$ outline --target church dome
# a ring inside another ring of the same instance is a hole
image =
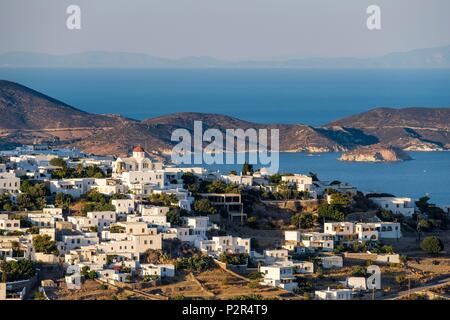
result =
[[[133,149],[133,152],[144,152],[144,149],[139,145],[137,146]]]

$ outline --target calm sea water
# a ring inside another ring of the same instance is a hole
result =
[[[450,152],[410,152],[414,160],[410,161],[394,163],[374,163],[346,162],[337,160],[341,153],[325,153],[313,155],[302,153],[280,153],[280,173],[303,173],[315,172],[321,180],[338,180],[351,183],[363,192],[384,192],[393,194],[397,196],[406,196],[416,198],[426,195],[430,196],[432,201],[440,205],[450,205]],[[205,165],[206,168],[223,173],[228,173],[232,170],[241,171],[243,165]]]
[[[430,70],[215,70],[122,70],[0,69],[0,79],[16,81],[84,110],[95,113],[114,113],[137,119],[141,119],[184,111],[216,113],[226,114],[250,121],[265,123],[304,123],[312,125],[322,125],[342,117],[365,111],[373,107],[442,106],[450,106],[450,71]]]
[[[226,114],[250,121],[265,123],[304,123],[312,125],[321,125],[342,117],[365,111],[377,106],[400,107],[416,106],[429,107],[450,107],[450,71],[440,70],[136,70],[120,70],[0,69],[0,78],[21,83],[88,112],[99,113],[114,113],[137,119],[141,119],[184,111],[217,113]],[[282,172],[315,172],[323,179],[348,181],[364,191],[388,192],[400,196],[419,197],[428,193],[438,204],[450,204],[450,152],[434,153],[413,153],[414,161],[391,164],[350,163],[337,161],[339,154],[323,154],[312,157],[302,153],[282,153],[280,159]],[[240,170],[241,166],[211,167],[222,171]]]

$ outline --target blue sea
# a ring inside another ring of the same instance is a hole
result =
[[[0,69],[0,79],[15,81],[88,112],[97,113],[120,114],[137,120],[183,111],[227,114],[245,120],[263,123],[302,123],[317,126],[376,107],[450,107],[450,70],[230,70],[211,69],[207,70],[177,70],[65,69]],[[400,196],[419,197],[428,193],[437,204],[450,204],[450,152],[435,152],[431,153],[412,153],[414,161],[391,164],[350,163],[337,161],[339,155],[331,153],[311,156],[301,153],[282,153],[280,158],[282,172],[315,172],[323,179],[348,181],[364,191],[388,192]],[[239,168],[223,166],[218,169],[224,172]]]
[[[429,196],[433,202],[442,205],[450,205],[450,152],[409,152],[414,160],[410,161],[391,163],[367,163],[338,161],[340,153],[322,153],[318,154],[296,153],[280,153],[280,173],[306,173],[315,172],[321,180],[330,181],[337,180],[351,183],[363,192],[384,192],[399,196],[405,196],[417,199],[425,195]],[[242,171],[242,165],[204,165],[208,169],[226,174],[233,170],[238,172]],[[259,164],[255,165],[255,169],[260,168]]]
[[[245,120],[263,123],[301,123],[313,125],[322,125],[339,118],[366,111],[375,107],[450,107],[450,70],[283,70],[227,70],[220,69],[198,70],[121,70],[83,69],[0,69],[0,78],[18,82],[86,111],[94,113],[110,113],[119,114],[136,119],[142,119],[185,111],[227,114]]]

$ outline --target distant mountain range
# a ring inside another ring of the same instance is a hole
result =
[[[174,144],[170,139],[173,129],[184,128],[192,132],[194,120],[203,120],[204,130],[208,128],[216,128],[221,130],[237,128],[245,129],[250,128],[276,128],[280,130],[280,150],[288,152],[300,151],[315,152],[346,151],[364,146],[383,145],[395,146],[407,150],[421,150],[425,151],[450,149],[450,108],[411,108],[401,109],[379,108],[330,123],[321,127],[315,127],[299,124],[258,124],[219,114],[191,113],[178,113],[140,121],[116,115],[99,115],[85,112],[19,84],[7,81],[0,81],[0,147],[12,147],[16,145],[46,142],[61,146],[77,147],[89,153],[122,155],[127,154],[135,145],[140,144],[148,151],[157,154],[168,153]]]
[[[232,61],[221,60],[210,57],[189,57],[178,59],[167,59],[146,54],[119,52],[88,52],[64,55],[53,55],[40,53],[22,52],[13,52],[0,54],[0,67],[21,68],[127,68],[450,68],[450,46],[444,47],[419,49],[406,52],[393,53],[374,58],[354,58],[350,57],[332,58],[307,58],[276,60],[254,60]]]

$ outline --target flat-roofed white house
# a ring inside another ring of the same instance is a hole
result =
[[[120,180],[116,179],[106,178],[103,178],[99,179],[95,179],[95,183],[91,188],[102,194],[111,196],[111,195],[125,192],[125,188],[122,184]]]
[[[272,264],[276,262],[281,262],[290,260],[289,259],[288,250],[286,249],[276,249],[272,250],[265,250],[264,253],[264,262],[267,264]]]
[[[322,268],[326,269],[337,268],[342,268],[343,266],[343,257],[335,255],[330,255],[328,256],[321,256],[320,259],[322,267]]]
[[[99,243],[99,238],[97,233],[83,233],[85,234],[71,235],[62,235],[62,241],[57,242],[57,247],[60,252],[64,254],[72,250],[85,246],[89,246],[94,245]]]
[[[168,277],[174,277],[175,275],[175,266],[172,264],[141,264],[141,271],[143,276],[157,276],[161,278]]]
[[[266,285],[274,287],[278,287],[288,291],[292,291],[298,286],[296,282],[292,265],[278,264],[266,266],[260,266],[259,270],[262,274],[264,278],[261,282],[262,285]]]
[[[338,243],[350,243],[357,239],[357,235],[355,229],[354,223],[350,222],[328,222],[324,224],[324,233],[334,235],[334,241]]]
[[[378,222],[374,223],[357,223],[355,226],[356,233],[358,234],[358,239],[364,241],[375,241],[379,239],[398,239],[402,237],[401,228],[400,223],[396,222]]]
[[[198,242],[197,246],[201,251],[206,253],[210,255],[218,256],[222,253],[227,253],[234,254],[243,253],[250,254],[250,238],[244,238],[229,236],[219,236],[215,237],[212,237],[212,240],[203,240]]]
[[[0,164],[0,194],[7,193],[18,193],[20,189],[20,178],[16,177],[15,173],[11,172],[7,172],[5,164]]]
[[[50,189],[51,194],[56,194],[61,193],[70,195],[74,198],[78,198],[82,195],[86,193],[91,189],[95,182],[95,178],[78,178],[74,179],[51,180],[49,183]]]
[[[57,208],[53,206],[49,206],[42,209],[44,214],[55,215],[61,216],[63,213],[63,209],[61,208]]]
[[[168,215],[166,214],[170,211],[170,207],[166,206],[143,205],[142,205],[139,205],[138,210],[142,215],[142,216],[153,215],[155,216],[160,215]]]
[[[310,261],[288,261],[287,264],[292,264],[293,269],[295,274],[313,274],[314,272],[314,263]]]
[[[315,293],[315,299],[318,300],[351,300],[352,298],[352,290],[350,289],[332,289],[328,288],[327,290],[316,290]]]
[[[357,223],[355,226],[355,230],[358,235],[358,239],[362,241],[376,241],[380,238],[379,237],[378,231],[376,227],[373,223]]]
[[[301,234],[300,230],[296,230],[292,231],[286,231],[284,232],[285,236],[285,241],[294,243],[298,243],[301,242]]]
[[[211,228],[208,216],[198,216],[196,217],[186,217],[185,216],[184,221],[186,225],[187,226],[192,229],[193,234],[197,236],[199,239],[206,240],[207,238],[207,231]]]
[[[367,279],[364,277],[348,277],[346,280],[346,286],[355,290],[360,290],[364,291],[367,290]]]
[[[378,222],[374,224],[378,231],[380,239],[398,239],[402,237],[401,228],[401,227],[400,223],[396,222]]]
[[[20,230],[20,220],[18,219],[10,219],[8,215],[9,214],[0,214],[0,229],[5,230],[12,231],[16,231]]]
[[[282,182],[286,182],[289,186],[295,187],[298,191],[304,192],[308,192],[313,191],[313,182],[312,177],[306,175],[300,174],[292,174],[294,175],[290,175],[282,176],[281,179]]]
[[[115,200],[111,200],[111,204],[115,207],[115,212],[118,214],[129,214],[135,211],[135,203],[134,199],[113,199]]]
[[[64,221],[63,216],[61,215],[56,215],[41,213],[30,213],[27,215],[27,219],[33,226],[50,228],[54,228],[57,221]]]
[[[395,214],[401,214],[406,217],[410,217],[414,214],[415,210],[415,206],[413,198],[401,197],[372,197],[371,200],[381,208],[390,211]]]
[[[304,247],[315,250],[332,251],[334,248],[334,244],[333,235],[323,233],[315,232],[312,232],[308,233],[302,233],[301,236],[301,241]]]

